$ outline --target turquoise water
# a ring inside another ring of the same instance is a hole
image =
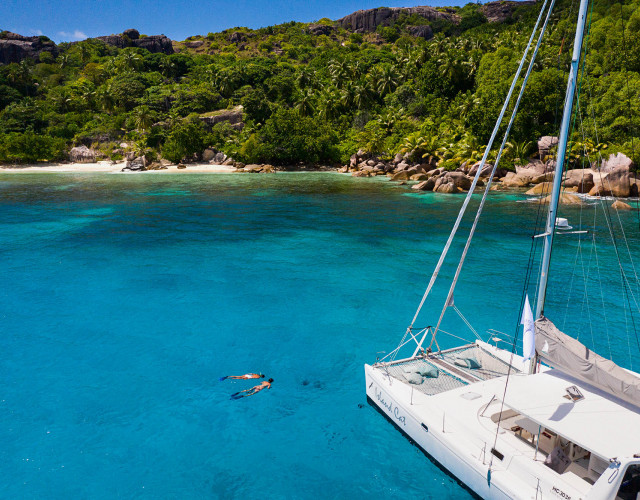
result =
[[[394,348],[414,313],[463,197],[416,193],[381,179],[356,179],[335,174],[215,175],[0,174],[0,317],[3,329],[0,338],[0,453],[2,498],[257,498],[466,498],[469,494],[435,466],[365,402],[363,364]],[[521,195],[495,193],[490,199],[456,294],[456,304],[479,333],[491,328],[514,333],[537,207]],[[605,240],[597,246],[603,291],[589,292],[592,323],[600,326],[593,336],[586,320],[584,281],[597,288],[595,257],[583,247],[584,277],[581,266],[575,267],[577,236],[558,238],[546,314],[578,335],[628,368],[638,351],[629,316],[625,317],[617,263]],[[219,376],[258,371],[276,379],[271,390],[235,402],[228,395],[253,384],[218,380]],[[454,256],[419,323],[434,323],[456,261]],[[633,255],[638,255],[638,222],[634,211],[621,214]],[[444,328],[470,339],[467,328],[454,314],[446,316]],[[570,221],[593,220],[593,207],[564,209]],[[604,217],[598,217],[598,235],[605,235]],[[444,335],[441,347],[458,342]]]

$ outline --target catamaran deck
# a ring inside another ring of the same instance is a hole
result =
[[[507,375],[509,371],[509,364],[476,343],[464,346],[439,352],[426,354],[415,357],[382,364],[376,366],[395,379],[427,395],[434,395],[477,382]],[[438,377],[423,377],[422,383],[418,384],[410,383],[406,375],[425,369],[431,367],[437,369]],[[456,363],[456,358],[467,359],[471,358],[477,361],[480,366],[476,368],[470,368]],[[518,373],[522,371],[511,366],[511,374]]]

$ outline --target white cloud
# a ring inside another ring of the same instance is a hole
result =
[[[41,30],[37,29],[30,29],[29,31],[32,35],[39,36],[45,35],[44,34]]]
[[[76,40],[83,40],[87,38],[86,34],[79,30],[76,30],[72,32],[66,32],[62,31],[58,32],[58,36],[59,36],[61,40],[65,41]]]

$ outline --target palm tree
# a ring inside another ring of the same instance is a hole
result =
[[[135,124],[137,129],[142,132],[146,131],[150,128],[153,123],[153,113],[151,109],[146,105],[142,105],[135,108],[132,113],[134,118]]]
[[[63,69],[69,66],[71,62],[71,59],[68,53],[63,53],[65,54],[61,54],[58,58],[60,68]]]
[[[354,94],[353,99],[353,103],[357,109],[363,109],[367,107],[371,100],[371,88],[365,80],[356,84],[353,88]]]
[[[389,93],[393,92],[398,85],[397,77],[392,67],[386,64],[382,69],[380,74],[380,78],[378,84],[378,90],[383,96]]]
[[[301,116],[312,116],[315,112],[314,97],[312,92],[308,90],[301,92],[294,109],[297,109]]]
[[[471,91],[467,91],[465,94],[461,94],[460,99],[461,101],[457,108],[459,112],[461,119],[466,119],[472,109],[480,104],[480,99],[475,96]]]
[[[134,52],[130,51],[123,51],[118,58],[120,67],[125,70],[128,69],[135,71],[141,66],[142,62],[142,57],[138,54]]]
[[[349,74],[349,66],[347,62],[343,61],[334,61],[329,62],[329,72],[332,78],[334,84],[337,88],[341,88],[344,81],[348,78]]]
[[[514,141],[510,141],[505,144],[504,153],[514,160],[514,162],[521,164],[528,160],[528,155],[533,147],[533,142],[529,141],[524,141],[518,142]]]
[[[160,70],[162,75],[168,78],[168,77],[172,76],[176,66],[175,64],[170,58],[166,57],[161,60],[159,64]],[[211,76],[211,67],[206,70],[209,76]]]
[[[116,104],[111,83],[108,83],[100,87],[96,93],[97,98],[101,105],[103,110],[107,112],[112,112],[115,108]]]

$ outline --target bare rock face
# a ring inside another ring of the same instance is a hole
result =
[[[576,188],[576,192],[583,193],[588,193],[594,186],[594,182],[593,173],[588,169],[574,169],[566,172],[566,178],[562,185],[566,188]]]
[[[551,161],[545,163],[536,160],[529,163],[525,166],[516,166],[516,173],[526,175],[531,177],[535,177],[546,173],[553,172],[555,168],[555,162]]]
[[[140,34],[138,30],[132,28],[130,29],[124,30],[122,34],[132,40],[137,40],[140,38]]]
[[[332,26],[321,24],[310,24],[307,30],[310,34],[318,36],[321,35],[328,35],[332,34],[336,29]]]
[[[559,199],[559,203],[563,205],[582,205],[582,200],[577,195],[568,193],[562,193]],[[551,195],[541,199],[539,203],[550,203]]]
[[[538,148],[539,158],[542,160],[545,156],[549,154],[551,148],[558,144],[558,137],[552,136],[542,136],[538,141]]]
[[[18,63],[25,59],[37,59],[42,52],[50,52],[55,58],[58,54],[58,49],[55,43],[46,37],[40,36],[27,37],[15,33],[7,32],[0,33],[0,64]]]
[[[608,173],[602,174],[596,173],[594,180],[594,185],[588,194],[592,196],[604,196],[625,197],[629,197],[631,193],[631,179],[629,171],[626,166],[621,166]]]
[[[628,166],[618,166],[609,173],[604,181],[604,186],[610,191],[612,196],[619,197],[629,197],[630,193],[630,176]]]
[[[604,173],[606,172],[610,172],[621,167],[626,168],[628,172],[634,165],[632,160],[621,152],[616,154],[611,154],[607,160],[604,160],[601,166],[600,171]]]
[[[248,39],[247,38],[246,34],[241,32],[236,31],[232,33],[228,36],[228,40],[233,43],[239,43],[244,42]]]
[[[531,182],[532,177],[522,174],[514,174],[510,172],[503,178],[502,183],[502,187],[518,188],[527,187]]]
[[[147,166],[147,162],[145,156],[141,156],[132,160],[128,160],[125,162],[125,166],[121,171],[145,171]]]
[[[410,180],[415,181],[425,181],[429,179],[429,177],[427,174],[423,173],[418,173],[411,176]]]
[[[342,18],[337,21],[340,26],[348,30],[359,32],[374,32],[379,25],[387,26],[391,24],[402,14],[413,15],[417,15],[431,21],[442,20],[458,23],[460,18],[457,15],[438,11],[434,8],[426,6],[418,6],[407,8],[393,8],[383,7],[365,10],[359,10]]]
[[[96,161],[96,152],[83,145],[76,147],[72,148],[69,153],[69,158],[72,162],[79,163],[92,163]]]
[[[491,2],[481,6],[480,10],[485,16],[488,22],[495,23],[500,22],[504,22],[510,19],[516,7],[523,5],[535,5],[535,1],[506,1]]]
[[[410,176],[407,172],[403,170],[392,175],[391,180],[394,181],[404,181],[408,180]]]
[[[434,187],[434,191],[439,193],[448,194],[455,194],[460,192],[460,190],[454,183],[450,182],[446,183],[442,183],[436,187]]]
[[[426,191],[433,191],[435,184],[435,179],[431,178],[427,180],[419,183],[413,186],[412,187],[413,190]]]
[[[201,116],[200,118],[204,123],[210,127],[218,123],[227,122],[235,129],[240,130],[244,127],[243,118],[243,106],[237,106],[232,109],[222,111],[212,116]]]
[[[203,151],[202,155],[202,159],[204,162],[208,162],[212,161],[215,157],[216,155],[215,151],[209,148],[208,148]]]
[[[454,185],[462,190],[469,190],[472,182],[464,173],[460,172],[447,172],[443,176],[448,183],[453,183]]]
[[[547,194],[551,193],[553,184],[552,182],[543,182],[536,185],[525,193],[527,195],[538,195]]]
[[[413,36],[418,38],[422,38],[426,40],[430,40],[434,36],[432,28],[428,25],[423,25],[419,26],[407,26],[406,28],[409,33]]]
[[[130,47],[137,47],[145,49],[153,53],[157,53],[174,54],[172,42],[169,38],[164,35],[154,35],[141,38],[138,31],[134,29],[129,29],[118,35],[111,35],[96,37],[95,39],[110,45],[121,48]]]

